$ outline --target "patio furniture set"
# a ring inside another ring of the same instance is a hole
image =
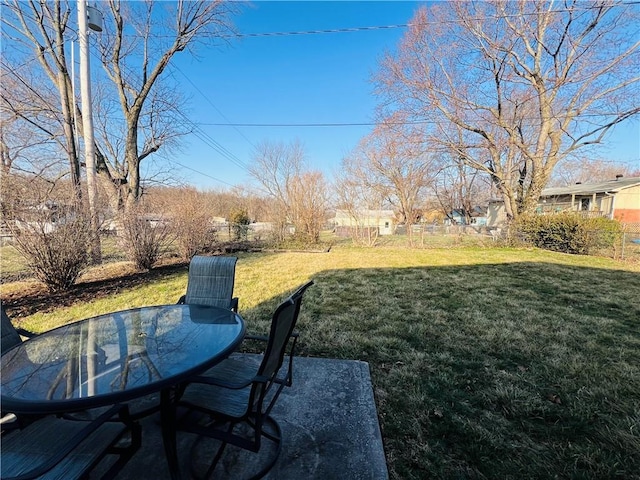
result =
[[[219,440],[217,451],[211,451],[207,478],[211,477],[228,444],[254,452],[260,451],[264,439],[274,443],[274,453],[252,478],[261,478],[274,466],[280,452],[281,430],[270,412],[284,387],[292,385],[293,364],[297,334],[294,330],[300,310],[303,294],[313,281],[304,284],[278,306],[273,315],[268,336],[246,335],[244,319],[238,314],[238,297],[233,297],[236,257],[196,257],[191,260],[186,294],[176,304],[137,308],[93,317],[36,335],[15,328],[2,307],[2,354],[0,362],[2,424],[1,451],[1,478],[19,480],[36,478],[63,479],[83,478],[93,471],[99,471],[103,478],[116,478],[120,470],[136,453],[145,438],[139,420],[159,411],[167,467],[172,479],[182,478],[176,439],[179,431],[196,434],[196,442],[208,437]],[[245,340],[264,342],[262,360],[258,367],[237,351]],[[136,411],[137,399],[156,398],[151,406]]]

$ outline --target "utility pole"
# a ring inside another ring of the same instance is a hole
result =
[[[96,31],[102,31],[101,22],[101,14],[93,7],[92,13],[97,12],[99,23],[92,19],[92,23],[88,22],[88,11],[86,0],[77,0],[80,59],[80,76],[81,104],[83,124],[83,130],[87,184],[87,194],[89,210],[91,235],[90,249],[91,259],[94,264],[101,264],[101,250],[100,239],[98,229],[97,204],[96,167],[94,133],[92,113],[88,32],[88,26]]]

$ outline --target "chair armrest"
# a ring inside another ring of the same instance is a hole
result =
[[[0,418],[0,431],[3,432],[16,429],[21,428],[21,423],[19,419],[15,414],[11,413],[5,413],[3,412]]]
[[[38,335],[38,334],[35,333],[24,329],[19,327],[16,327],[15,329],[19,335],[24,337],[31,338],[32,338]]]
[[[196,376],[189,379],[188,384],[194,384],[192,383],[212,385],[225,388],[232,389],[236,390],[245,388],[251,385],[252,383],[257,377],[249,379],[245,381],[239,382],[235,382],[232,380],[226,380],[210,376],[203,375],[199,376]]]
[[[265,335],[247,334],[246,334],[244,338],[245,340],[249,340],[264,341],[264,342],[268,341],[269,337]],[[299,332],[295,331],[291,333],[290,337],[295,338],[299,338]]]
[[[234,297],[231,301],[231,310],[235,312],[236,313],[238,313],[239,303],[239,301],[238,297]]]
[[[288,354],[289,358],[289,361],[286,374],[284,377],[276,378],[275,377],[274,382],[279,384],[283,384],[287,386],[291,386],[293,379],[293,365],[295,354],[295,350],[297,345],[297,341],[299,337],[299,332],[295,331],[291,333],[289,338],[292,339]],[[246,340],[258,341],[263,342],[268,342],[268,336],[251,334],[246,334],[244,338]]]
[[[268,341],[268,336],[264,335],[246,334],[244,338],[244,340],[248,340],[263,341],[265,342]]]

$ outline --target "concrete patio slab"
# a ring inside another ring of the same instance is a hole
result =
[[[388,478],[388,474],[374,400],[368,364],[360,361],[297,357],[294,364],[294,382],[292,387],[285,388],[272,414],[280,424],[283,434],[283,448],[277,463],[265,478],[283,480],[318,479],[382,480]],[[158,414],[143,420],[143,440],[141,448],[117,477],[122,480],[157,479],[169,478],[163,449]],[[242,451],[233,447],[227,447],[222,461],[214,473],[213,478],[228,479],[248,478],[255,472],[255,466],[263,464],[272,452],[270,442],[265,442],[259,454]],[[206,461],[212,458],[216,446],[213,440],[198,442],[193,434],[178,433],[178,448],[183,478],[189,478],[191,467],[198,473],[206,471]],[[260,357],[254,356],[253,360],[258,362]]]

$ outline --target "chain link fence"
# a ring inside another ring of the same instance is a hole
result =
[[[414,246],[427,248],[432,247],[473,245],[484,246],[511,244],[514,240],[520,243],[524,237],[520,232],[513,232],[510,240],[506,228],[471,225],[452,225],[423,224],[411,226],[411,233]],[[624,224],[622,235],[611,247],[592,252],[594,255],[640,263],[640,223]],[[395,236],[409,236],[408,227],[399,224],[394,232]]]
[[[640,263],[640,223],[627,223],[624,227],[621,244],[620,245],[620,258],[628,260],[636,261]]]

